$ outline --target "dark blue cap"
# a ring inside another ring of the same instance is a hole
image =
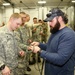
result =
[[[43,21],[48,22],[46,21],[51,21],[54,17],[59,16],[63,16],[64,15],[64,11],[63,13],[59,8],[53,8],[52,11],[51,9],[47,15],[46,14],[47,18]]]

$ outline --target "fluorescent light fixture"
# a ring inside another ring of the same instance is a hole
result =
[[[73,0],[72,3],[75,3],[75,0]]]
[[[47,2],[45,1],[38,1],[39,4],[45,4]]]
[[[2,5],[6,6],[10,5],[10,3],[3,3]]]

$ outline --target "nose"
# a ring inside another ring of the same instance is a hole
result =
[[[16,26],[19,28],[20,26],[21,25]]]
[[[15,27],[19,28],[20,26],[20,24]]]

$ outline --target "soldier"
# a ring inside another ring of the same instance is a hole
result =
[[[15,30],[22,24],[22,20],[20,15],[17,13],[13,13],[15,14],[12,14],[7,24],[7,25],[4,26],[0,28],[0,71],[1,69],[0,75],[18,75],[17,72],[18,71],[17,68],[18,64],[18,60],[17,59],[18,55],[21,55],[23,58],[24,54],[24,51],[20,50],[20,48],[18,46],[14,36],[14,30]]]
[[[26,19],[26,13],[22,12],[20,12],[20,14],[22,18],[22,23],[20,27],[15,31],[16,39],[20,48],[25,51],[25,57],[20,57],[18,58],[19,64],[18,68],[22,70],[25,74],[23,75],[29,75],[25,72],[27,72],[27,62],[28,64],[27,59],[27,55],[28,53],[27,46],[29,35],[28,31],[25,25]]]
[[[40,18],[38,21],[39,25],[39,29],[38,27],[39,30],[36,30],[40,32],[39,33],[38,35],[40,40],[38,41],[41,42],[42,42],[42,38],[43,32],[44,31],[43,28],[43,22]]]
[[[42,29],[41,37],[41,41],[42,43],[46,43],[47,42],[48,34],[48,27],[47,22],[42,21],[44,20],[39,19],[38,21],[41,25]]]
[[[28,39],[27,45],[31,45],[30,44],[32,41],[32,34],[31,27],[32,27],[30,23],[29,24],[30,19],[30,15],[28,14],[26,14],[26,18],[25,27],[27,29],[26,33],[27,32],[29,36]],[[27,62],[27,71],[31,71],[30,66],[29,68],[29,64],[31,52],[28,52],[26,56]]]
[[[30,19],[30,15],[28,14],[26,14],[26,18],[25,27],[27,28],[30,41],[31,43],[32,39],[32,29],[31,31],[32,25],[29,23]]]
[[[48,34],[48,24],[46,22],[42,22],[43,34],[41,35],[42,37],[42,41],[40,42],[44,43],[42,42],[46,43],[47,42]]]
[[[41,37],[40,32],[42,31],[41,24],[37,22],[37,18],[35,16],[33,19],[34,24],[33,22],[32,29],[32,35],[33,41],[36,41],[41,42]]]
[[[37,18],[35,16],[33,19],[32,32],[32,37],[33,41],[36,41],[41,42],[41,34],[42,30],[41,23],[38,23]],[[35,54],[33,52],[32,56],[33,58],[31,63],[29,64],[33,64],[37,61],[40,62],[40,58],[38,53],[37,56],[39,56],[35,58]]]

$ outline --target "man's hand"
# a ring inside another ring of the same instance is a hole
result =
[[[21,57],[25,56],[25,52],[23,50],[19,52],[20,56],[23,56]]]
[[[29,45],[28,50],[32,50],[32,52],[36,53],[40,51],[40,48],[37,46],[30,46]]]
[[[36,28],[35,27],[32,31],[32,32],[36,32]]]
[[[2,71],[2,75],[10,75],[10,70],[6,65],[5,67]]]
[[[30,40],[29,38],[27,41],[28,44],[31,44],[32,42],[31,38]]]
[[[34,46],[39,46],[39,42],[33,42],[29,45]]]

